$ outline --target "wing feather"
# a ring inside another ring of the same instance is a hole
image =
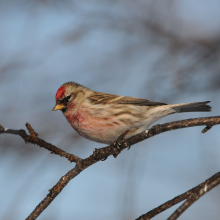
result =
[[[150,101],[151,100],[137,98],[120,96],[112,94],[103,93],[97,92],[94,93],[94,94],[88,97],[88,99],[91,103],[96,104],[104,104],[102,105],[109,104],[129,104],[141,106],[153,106],[166,105],[165,103]]]

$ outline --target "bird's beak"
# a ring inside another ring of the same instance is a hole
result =
[[[63,104],[56,104],[56,105],[52,110],[52,111],[61,110],[67,107]]]

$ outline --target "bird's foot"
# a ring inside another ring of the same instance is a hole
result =
[[[125,130],[127,131],[123,132],[113,144],[113,146],[116,150],[117,149],[118,152],[112,155],[116,158],[119,153],[120,155],[121,149],[120,145],[121,146],[122,144],[121,143],[124,139],[124,137],[128,134],[129,130]],[[100,154],[100,150],[99,152],[100,149],[96,149],[96,147],[93,151],[94,159],[97,160],[98,160],[98,154]],[[103,161],[104,161],[108,158],[106,157],[102,159],[100,160]],[[127,148],[130,149],[130,146]]]
[[[123,141],[124,137],[126,136],[129,131],[130,130],[125,130],[127,131],[123,132],[113,144],[116,149],[117,149],[118,153],[114,155],[113,155],[116,159],[117,155],[121,152],[121,146],[120,148],[121,144],[120,142]],[[130,149],[130,148],[131,147],[127,148]]]

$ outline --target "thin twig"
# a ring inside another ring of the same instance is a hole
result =
[[[30,124],[26,123],[26,125],[30,133],[30,135],[27,134],[25,130],[21,129],[20,130],[16,130],[4,128],[0,124],[0,134],[3,133],[18,135],[22,137],[24,139],[25,143],[30,143],[35,144],[48,150],[52,153],[55,154],[59,155],[59,156],[67,158],[70,162],[76,162],[82,160],[78,156],[68,153],[61,149],[39,138],[38,139],[38,135],[31,126]]]
[[[6,133],[10,134],[19,135],[19,130],[15,130],[7,128],[4,128],[0,123],[0,135],[2,133]]]
[[[206,126],[201,132],[201,133],[205,133],[206,132],[212,128],[212,126]]]
[[[27,123],[25,124],[31,136],[38,137],[38,135],[34,130],[29,123]]]

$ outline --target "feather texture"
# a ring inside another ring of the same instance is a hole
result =
[[[140,106],[154,106],[167,105],[167,104],[159,102],[156,102],[145,99],[130,97],[120,96],[112,94],[102,93],[98,92],[94,92],[94,94],[93,94],[87,98],[92,104],[104,104],[102,105],[111,104],[115,104],[115,105],[119,104],[123,104],[127,105],[128,104]]]

